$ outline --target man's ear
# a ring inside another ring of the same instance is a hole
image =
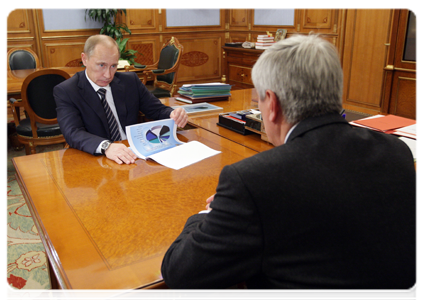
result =
[[[274,92],[270,90],[266,90],[266,96],[268,100],[267,102],[269,114],[268,117],[269,117],[269,121],[274,122],[276,122],[281,112],[278,98]]]
[[[81,59],[84,66],[86,66],[87,55],[83,52],[81,54]]]

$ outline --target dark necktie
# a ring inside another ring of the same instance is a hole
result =
[[[109,126],[110,133],[111,139],[112,141],[116,141],[121,140],[118,124],[115,117],[112,112],[107,102],[106,97],[106,89],[102,88],[100,88],[97,92],[100,96],[104,109],[107,119]]]

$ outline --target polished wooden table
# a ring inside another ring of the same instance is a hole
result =
[[[259,134],[254,133],[247,135],[243,135],[223,127],[217,125],[219,113],[231,112],[255,108],[256,110],[258,107],[258,96],[255,89],[244,89],[242,90],[235,90],[231,91],[231,96],[228,100],[211,102],[209,103],[224,108],[221,111],[194,115],[188,117],[188,123],[193,126],[201,128],[233,141],[253,150],[260,152],[268,150],[274,147],[271,143],[266,142],[262,140]],[[186,103],[176,100],[176,96],[171,98],[166,98],[160,99],[164,104],[170,106],[176,106],[185,105]]]
[[[197,140],[222,153],[179,170],[170,169],[151,161],[138,160],[133,165],[119,165],[102,156],[94,156],[75,149],[68,149],[13,158],[17,179],[41,237],[52,268],[60,288],[87,289],[130,289],[154,287],[162,285],[160,269],[162,259],[165,252],[181,231],[188,217],[204,209],[206,199],[215,192],[220,172],[223,167],[253,155],[257,152],[203,129],[193,129],[178,132],[178,138],[183,141]]]

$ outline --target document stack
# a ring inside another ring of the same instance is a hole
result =
[[[177,100],[188,103],[208,102],[212,101],[227,100],[230,95],[231,85],[227,84],[219,83],[205,83],[203,84],[186,84],[181,87],[178,92],[181,96],[176,97],[176,101]]]
[[[269,35],[258,35],[256,45],[255,43],[255,48],[258,49],[266,49],[273,45],[275,43],[274,38],[273,36]]]

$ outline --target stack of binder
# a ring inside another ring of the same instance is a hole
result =
[[[231,95],[230,91],[232,86],[228,84],[218,83],[205,83],[203,84],[186,84],[181,87],[178,91],[179,96],[175,99],[187,103],[194,103],[216,101],[227,100]]]

